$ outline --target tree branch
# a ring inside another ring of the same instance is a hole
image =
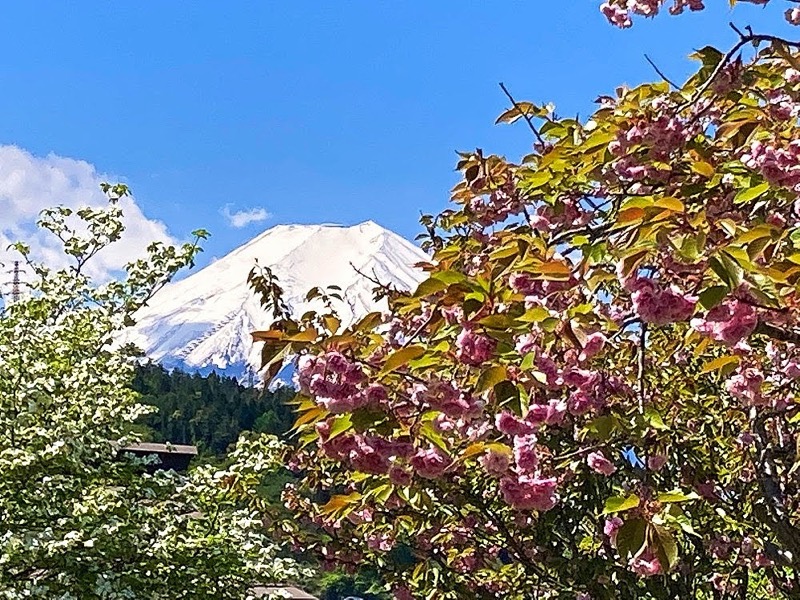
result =
[[[730,62],[737,53],[745,46],[751,43],[755,45],[762,42],[766,42],[782,44],[796,49],[800,49],[800,42],[793,42],[773,35],[757,34],[750,32],[746,34],[740,31],[733,23],[729,23],[733,30],[740,36],[739,40],[720,61],[706,80],[697,90],[691,99],[690,99],[678,108],[679,113],[691,106],[700,99],[703,95],[711,86],[722,71]]]
[[[756,327],[753,333],[765,335],[773,339],[800,345],[800,333],[782,328],[762,321],[760,321]]]
[[[545,142],[529,115],[523,110],[510,93],[502,81],[498,84],[502,90],[515,108],[519,111],[520,115],[524,118],[528,125],[540,144],[544,145]]]
[[[644,56],[647,61],[653,68],[660,77],[667,83],[676,89],[680,89],[681,86],[678,85],[665,75],[646,53]]]

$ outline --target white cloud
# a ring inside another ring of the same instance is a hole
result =
[[[85,161],[67,158],[51,154],[45,157],[38,157],[16,146],[0,145],[0,263],[0,282],[5,282],[9,277],[6,271],[16,256],[5,249],[14,241],[24,241],[31,247],[33,259],[54,266],[62,266],[69,260],[60,250],[60,241],[51,234],[37,229],[35,225],[39,212],[45,208],[60,205],[75,209],[86,206],[99,207],[106,205],[106,198],[100,189],[100,182],[116,183],[116,179],[99,174],[93,165]],[[175,243],[163,223],[146,217],[132,197],[120,201],[126,228],[121,240],[105,249],[94,258],[90,274],[99,280],[105,280],[130,261],[141,256],[149,243],[155,241]]]
[[[264,221],[270,218],[271,214],[263,207],[258,207],[231,212],[231,205],[226,205],[220,211],[227,221],[229,225],[235,228],[242,228],[250,224]]]

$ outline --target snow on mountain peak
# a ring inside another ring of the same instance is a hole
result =
[[[259,264],[270,267],[284,291],[287,304],[297,315],[308,307],[305,297],[310,288],[334,285],[341,287],[345,303],[336,307],[345,323],[381,307],[373,301],[373,284],[358,271],[401,289],[413,289],[425,276],[413,265],[429,258],[422,250],[371,220],[353,226],[331,225],[278,225],[267,230],[228,254],[182,280],[168,284],[136,316],[137,324],[125,333],[125,340],[139,346],[147,356],[169,368],[176,367],[204,373],[214,371],[242,378],[258,370],[260,358],[258,345],[253,345],[249,332],[270,326],[271,317],[260,305],[247,283],[247,276],[257,260]]]

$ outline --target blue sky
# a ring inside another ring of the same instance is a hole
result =
[[[725,24],[729,18],[759,30],[798,36],[779,16],[784,7],[777,2],[767,9],[745,5],[730,13],[727,0],[709,0],[706,13],[637,22],[632,30],[620,31],[608,25],[598,11],[599,0],[512,0],[444,2],[355,0],[344,2],[109,2],[18,2],[5,5],[0,26],[0,144],[13,144],[37,156],[55,155],[88,161],[95,168],[129,183],[145,216],[163,221],[176,238],[199,226],[212,230],[207,256],[221,255],[271,225],[292,222],[359,222],[371,218],[411,239],[418,231],[417,215],[445,208],[454,176],[455,150],[477,147],[515,157],[529,150],[531,139],[524,127],[493,126],[494,119],[508,104],[496,84],[503,80],[518,98],[554,102],[561,114],[589,113],[594,98],[622,83],[634,84],[655,77],[642,55],[647,52],[672,78],[681,79],[692,67],[685,57],[694,48],[710,44],[728,48],[736,38]],[[220,215],[227,205],[228,212],[261,207],[273,215],[268,220],[235,229]]]

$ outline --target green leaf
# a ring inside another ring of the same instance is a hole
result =
[[[637,555],[646,543],[647,523],[642,519],[638,518],[626,521],[620,528],[617,533],[616,542],[618,552],[622,558],[626,560],[630,557]]]
[[[652,407],[648,407],[645,411],[645,417],[650,427],[657,430],[666,430],[670,428],[665,424],[661,415],[656,409]]]
[[[519,321],[529,323],[538,323],[550,317],[550,311],[544,307],[538,306],[526,311],[523,315],[518,318]]]
[[[466,281],[466,276],[458,271],[446,270],[447,271],[442,271],[432,274],[431,278],[438,280],[449,285]]]
[[[738,364],[740,359],[736,356],[725,355],[712,360],[705,363],[701,369],[701,373],[706,374],[715,371],[720,370],[729,365]]]
[[[385,375],[405,365],[410,361],[421,357],[425,352],[425,347],[418,345],[413,345],[398,350],[393,353],[387,358],[379,375]]]
[[[329,441],[351,429],[353,425],[350,414],[343,414],[337,416],[334,418],[330,428],[330,432],[328,437]]]
[[[610,514],[625,511],[639,506],[640,500],[638,496],[634,494],[626,496],[613,496],[608,498],[605,503],[603,513],[601,514]]]
[[[760,196],[770,189],[769,183],[764,183],[750,188],[746,188],[739,191],[734,198],[734,204],[740,204],[748,202]]]
[[[728,293],[729,289],[727,286],[713,286],[702,291],[699,295],[699,302],[706,310],[710,310],[720,303]]]
[[[671,532],[661,526],[653,525],[652,527],[655,549],[655,551],[661,563],[666,567],[664,571],[668,571],[676,566],[678,559],[678,549],[676,541]]]
[[[663,504],[684,502],[696,500],[700,498],[700,496],[694,492],[690,492],[687,494],[679,490],[674,490],[672,491],[659,494],[657,498],[659,502]]]
[[[431,277],[419,284],[419,285],[414,293],[414,297],[418,298],[432,295],[448,288],[448,284],[440,280]]]
[[[507,380],[507,373],[505,367],[501,366],[492,366],[482,372],[477,382],[475,392],[481,393],[493,387],[502,381]]]
[[[501,314],[494,314],[483,318],[478,321],[479,324],[492,329],[502,329],[504,330],[509,328],[513,322],[511,318],[507,315]]]

